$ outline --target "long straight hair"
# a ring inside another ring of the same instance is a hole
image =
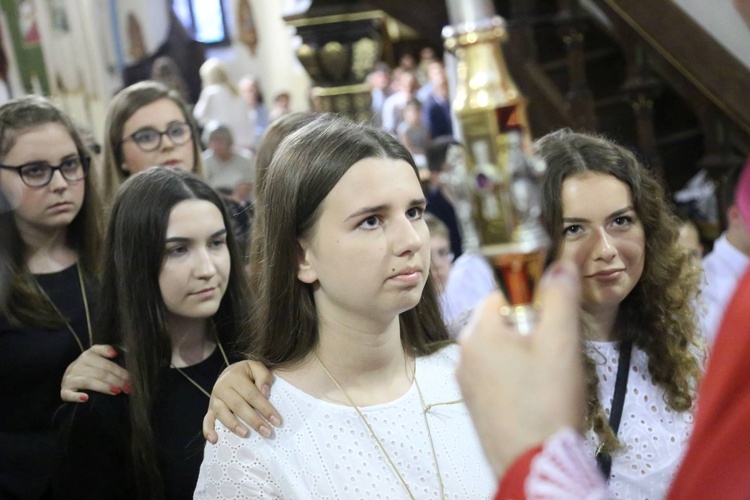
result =
[[[255,165],[255,181],[254,188],[256,200],[260,197],[264,187],[266,171],[270,165],[274,154],[283,139],[292,133],[315,120],[320,115],[312,112],[294,112],[282,116],[269,125],[264,134],[258,148]],[[262,261],[262,251],[254,243],[260,224],[260,220],[263,216],[263,211],[256,211],[251,231],[249,250],[249,259],[251,271],[249,280],[251,293],[256,294],[259,287],[258,277],[254,270],[259,269]]]
[[[677,229],[679,222],[668,208],[662,185],[651,172],[641,165],[632,152],[604,138],[578,133],[565,129],[544,136],[535,143],[535,150],[548,164],[547,174],[543,187],[542,213],[545,225],[551,237],[553,258],[561,249],[563,220],[562,189],[564,181],[569,177],[591,172],[609,175],[625,184],[631,192],[634,209],[645,231],[645,259],[643,272],[635,287],[620,305],[615,327],[622,340],[630,340],[648,355],[648,369],[653,382],[665,391],[665,402],[673,411],[687,411],[692,407],[701,366],[695,354],[701,350],[696,317],[693,305],[697,296],[700,272],[687,251],[677,245]],[[598,397],[598,380],[593,359],[586,356],[586,371],[588,390],[588,423],[604,444],[604,451],[612,452],[617,446],[617,439],[608,424]]]
[[[226,228],[231,267],[227,289],[217,312],[211,319],[222,345],[236,353],[244,349],[237,344],[247,323],[247,290],[242,261],[236,243],[229,217],[219,195],[204,182],[191,173],[167,167],[157,167],[135,174],[123,183],[113,207],[107,232],[100,321],[95,341],[117,346],[125,351],[125,366],[131,377],[133,391],[130,397],[131,453],[140,496],[146,498],[161,498],[164,491],[155,450],[155,441],[151,418],[154,402],[159,392],[161,375],[170,365],[172,349],[166,326],[166,308],[160,291],[159,278],[165,255],[165,242],[170,214],[175,205],[186,200],[207,200],[220,210]]]
[[[109,105],[105,125],[105,131],[102,166],[103,174],[102,189],[104,202],[110,205],[120,185],[131,175],[122,168],[124,161],[122,145],[123,133],[126,122],[140,109],[161,99],[168,99],[175,103],[182,113],[186,123],[190,124],[192,131],[192,145],[194,157],[192,172],[202,177],[204,173],[201,153],[196,125],[186,104],[177,91],[171,89],[160,83],[153,81],[142,81],[129,86],[122,90],[113,97]]]
[[[18,242],[12,250],[10,262],[10,287],[7,300],[0,306],[0,310],[12,325],[51,329],[61,328],[65,322],[40,291],[26,264],[25,257],[27,248],[21,238],[12,210],[0,212],[0,217],[9,229],[11,239]],[[48,100],[38,96],[26,96],[9,101],[0,107],[0,163],[14,146],[18,135],[24,131],[51,123],[60,124],[66,129],[75,145],[79,156],[86,159],[90,156],[74,124],[68,115]],[[67,244],[77,252],[79,268],[88,281],[97,277],[97,261],[101,243],[102,228],[100,222],[101,206],[96,188],[95,172],[91,168],[84,182],[84,198],[80,211],[67,227]]]
[[[257,300],[253,321],[254,343],[253,355],[261,358],[271,366],[290,365],[303,359],[318,342],[318,319],[311,285],[297,279],[298,260],[301,250],[298,241],[311,233],[319,217],[321,203],[352,165],[365,158],[382,158],[402,160],[411,165],[418,180],[418,171],[410,154],[401,143],[384,131],[329,114],[321,116],[284,139],[274,155],[259,196],[258,209],[262,216],[256,219],[258,227],[253,244],[257,252]],[[436,351],[450,338],[442,321],[432,277],[428,277],[421,300],[416,306],[400,315],[401,337],[405,351],[413,355],[425,355]]]

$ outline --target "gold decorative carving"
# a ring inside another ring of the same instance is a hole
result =
[[[288,20],[287,24],[296,27],[303,27],[316,26],[328,24],[351,22],[370,20],[377,20],[386,18],[386,14],[380,10],[374,10],[365,12],[345,14],[338,14],[325,16],[321,16],[309,18],[303,18]]]
[[[349,95],[338,95],[333,98],[334,102],[334,107],[336,111],[340,111],[347,112],[349,111],[349,106],[350,101],[349,99]]]
[[[363,37],[353,44],[353,52],[352,71],[355,77],[359,81],[363,81],[368,73],[373,67],[376,62],[379,55],[379,45],[376,41],[369,38]]]
[[[368,91],[368,93],[353,94],[353,103],[355,108],[364,110],[365,109],[369,109],[371,106],[371,95]]]
[[[346,94],[364,93],[365,92],[369,93],[371,90],[371,85],[364,83],[362,84],[331,87],[316,87],[313,92],[314,92],[316,96],[325,97]]]
[[[325,44],[321,50],[319,55],[321,64],[327,75],[334,81],[340,81],[345,78],[349,70],[349,63],[351,52],[351,48],[336,41],[332,41]]]
[[[315,50],[307,44],[303,44],[297,51],[297,56],[303,66],[313,80],[318,81],[321,76],[321,71],[317,59]]]

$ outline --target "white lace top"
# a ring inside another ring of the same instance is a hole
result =
[[[615,498],[638,499],[659,499],[664,497],[682,459],[694,423],[691,412],[678,413],[671,410],[663,399],[663,391],[652,383],[647,367],[648,357],[643,351],[633,346],[629,377],[618,438],[625,446],[614,453],[609,488]],[[608,418],[611,409],[618,363],[619,351],[617,342],[587,342],[587,352],[597,364],[597,373],[599,377],[599,398]],[[589,430],[585,437],[588,450],[592,458],[600,442],[593,431]]]
[[[196,499],[256,498],[319,499],[356,499],[361,498],[408,499],[406,491],[367,428],[353,408],[316,399],[277,377],[270,400],[284,418],[283,424],[268,440],[253,432],[248,439],[239,438],[217,422],[218,445],[207,444],[195,494]],[[416,387],[412,385],[405,395],[390,403],[360,408],[417,499],[441,498],[428,434],[422,414],[422,407]],[[498,485],[485,459],[465,405],[461,403],[433,406],[427,413],[447,499],[490,499]],[[453,373],[459,356],[458,346],[449,346],[430,356],[417,359],[416,376],[427,405],[453,401],[461,398]]]

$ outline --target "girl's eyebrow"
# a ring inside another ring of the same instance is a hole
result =
[[[618,210],[608,215],[607,215],[606,219],[616,218],[629,212],[635,210],[631,205],[626,207]],[[563,222],[570,223],[583,223],[590,222],[590,220],[585,218],[572,217],[570,218],[562,218]]]
[[[185,237],[176,236],[165,239],[165,243],[184,243],[192,241],[192,239]],[[212,239],[221,236],[225,235],[227,232],[226,228],[224,228],[212,234],[209,238]]]
[[[77,152],[72,152],[68,154],[61,156],[59,161],[62,162],[79,157],[80,156],[79,152],[75,151]],[[28,161],[18,166],[23,166],[27,165],[43,163],[50,164],[48,161],[39,159],[41,160],[34,160]]]
[[[391,204],[384,204],[375,206],[368,207],[364,207],[356,211],[347,217],[347,219],[357,218],[367,214],[387,210],[391,208]],[[425,198],[416,198],[411,200],[409,204],[410,207],[419,206],[426,206],[427,203]]]

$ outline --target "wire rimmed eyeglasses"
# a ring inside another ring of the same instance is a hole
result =
[[[160,148],[162,144],[162,139],[164,135],[168,136],[171,142],[176,146],[185,145],[192,137],[192,128],[189,123],[181,122],[177,122],[169,125],[166,130],[160,131],[153,128],[144,128],[122,139],[121,143],[132,141],[142,152],[153,152]]]
[[[17,172],[25,184],[30,187],[44,187],[50,183],[55,172],[59,171],[64,179],[69,182],[76,182],[82,180],[88,175],[90,163],[90,158],[85,156],[76,156],[63,160],[59,165],[51,165],[50,163],[42,161],[31,162],[18,166],[0,165],[0,169],[12,170]]]

